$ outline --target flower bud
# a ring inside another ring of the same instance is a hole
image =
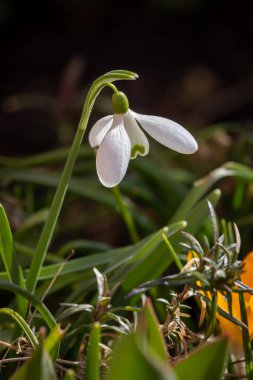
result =
[[[123,92],[117,92],[112,95],[112,105],[115,113],[118,114],[123,114],[127,112],[129,108],[129,104],[128,100],[126,96]]]

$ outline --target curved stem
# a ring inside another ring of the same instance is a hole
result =
[[[90,114],[96,98],[105,85],[116,80],[132,80],[137,78],[136,74],[128,71],[116,70],[105,74],[94,81],[87,95],[80,120],[76,134],[72,145],[58,186],[50,208],[48,217],[45,223],[40,236],[35,254],[33,258],[27,281],[27,289],[33,293],[35,291],[38,280],[40,270],[43,265],[44,259],[51,241],[59,215],[65,196],[69,182],[84,134],[86,130]]]
[[[119,90],[115,87],[117,86],[115,86],[111,83],[106,83],[105,85],[111,88],[114,92],[115,93],[119,92],[117,91]]]
[[[48,217],[44,225],[42,232],[40,236],[35,254],[33,258],[31,266],[27,280],[27,289],[32,292],[35,290],[37,283],[39,272],[43,264],[45,256],[52,238],[52,237],[61,208],[64,200],[68,185],[72,172],[78,153],[80,145],[82,141],[85,129],[79,127],[75,136],[74,141],[70,150],[68,158],[57,189],[50,209]]]
[[[0,310],[0,314],[5,314],[9,316],[15,320],[22,329],[26,335],[32,346],[34,348],[39,344],[37,339],[35,335],[33,333],[26,321],[16,312],[11,309],[7,308],[1,308]]]

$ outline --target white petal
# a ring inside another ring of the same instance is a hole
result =
[[[98,176],[102,184],[107,187],[113,187],[120,183],[124,176],[126,172],[130,158],[131,150],[131,146],[129,138],[124,128],[122,115],[114,115],[113,125],[107,134],[104,138],[98,150],[97,154],[96,163]]]
[[[142,131],[140,127],[138,125],[132,114],[128,111],[127,113],[123,114],[124,124],[124,126],[129,137],[131,144],[131,159],[133,159],[137,157],[137,155],[144,156],[148,155],[149,149],[149,143],[145,135]]]
[[[173,121],[162,117],[143,115],[130,111],[140,124],[147,133],[156,140],[167,147],[172,149],[180,153],[189,154],[196,152],[198,148],[197,142],[191,134],[184,128],[180,125]]]
[[[94,148],[100,146],[100,145],[104,138],[107,133],[111,127],[112,125],[113,115],[108,115],[98,120],[93,126],[90,131],[89,136],[89,142],[91,147]]]

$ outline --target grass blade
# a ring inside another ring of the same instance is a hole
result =
[[[31,344],[34,349],[39,343],[36,337],[25,320],[16,312],[14,310],[7,308],[1,308],[0,310],[0,314],[5,314],[9,316],[17,322],[17,323],[21,328],[27,337]]]
[[[192,377],[191,378],[195,380],[220,380],[223,378],[228,359],[228,342],[223,339],[219,339],[214,342],[207,344],[200,348],[196,350],[190,355],[185,359],[182,360],[174,367],[178,380],[184,380],[189,378],[189,373]]]
[[[0,252],[6,271],[11,282],[25,289],[25,284],[21,267],[19,266],[13,243],[13,239],[9,223],[4,209],[2,205],[0,205]],[[26,301],[21,297],[17,296],[17,301],[20,312],[22,316],[25,316],[27,305]]]

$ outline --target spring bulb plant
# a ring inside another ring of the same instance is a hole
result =
[[[90,132],[89,137],[89,141],[92,148],[98,148],[96,159],[96,166],[99,179],[102,184],[107,187],[113,187],[117,185],[121,182],[125,175],[130,159],[135,159],[138,155],[145,156],[149,153],[149,142],[142,129],[161,144],[180,153],[187,154],[193,154],[198,148],[197,143],[193,136],[184,128],[176,122],[162,117],[138,114],[130,109],[128,100],[125,94],[119,91],[113,85],[114,93],[112,96],[112,104],[114,111],[114,115],[109,115],[102,118],[95,123]]]

